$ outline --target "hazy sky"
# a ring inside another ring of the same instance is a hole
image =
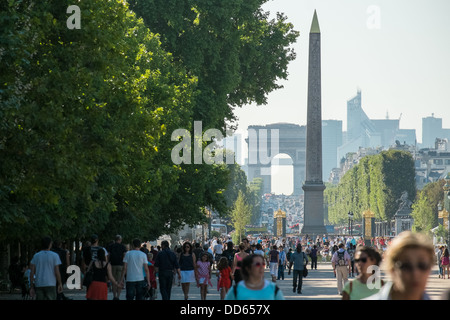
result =
[[[450,128],[450,0],[278,0],[268,1],[264,8],[271,12],[284,12],[296,30],[300,31],[300,36],[294,47],[298,57],[289,66],[289,76],[287,81],[280,82],[285,88],[272,92],[269,96],[268,104],[264,106],[247,106],[236,111],[239,121],[238,131],[246,135],[247,125],[286,122],[306,125],[308,48],[309,32],[314,11],[316,8],[321,29],[322,51],[322,120],[334,119],[343,120],[343,129],[346,130],[346,102],[355,95],[358,87],[362,90],[362,106],[370,119],[384,119],[388,111],[390,119],[398,119],[401,113],[400,129],[416,129],[418,143],[422,140],[422,118],[434,113],[436,117],[442,117],[444,128]]]
[[[422,142],[422,118],[432,114],[443,119],[443,128],[450,128],[450,0],[271,0],[263,8],[273,13],[280,12],[286,13],[288,19],[301,34],[294,46],[298,58],[289,64],[289,76],[287,81],[279,82],[285,87],[270,94],[267,106],[247,106],[235,111],[239,120],[237,133],[247,136],[247,126],[257,124],[262,125],[271,123],[284,122],[306,125],[308,50],[309,32],[314,11],[316,8],[321,31],[322,69],[322,120],[335,119],[343,121],[343,131],[347,128],[346,120],[347,114],[346,109],[347,101],[355,95],[358,87],[362,92],[362,107],[370,119],[385,119],[387,111],[390,119],[398,119],[401,113],[400,129],[416,129],[417,141]],[[244,142],[242,150],[245,154],[247,149]]]

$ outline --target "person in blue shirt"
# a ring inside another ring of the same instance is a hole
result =
[[[224,300],[284,300],[284,297],[281,291],[276,284],[264,278],[264,274],[265,262],[262,256],[255,254],[250,254],[242,260],[242,264],[241,271],[243,280],[229,290]]]

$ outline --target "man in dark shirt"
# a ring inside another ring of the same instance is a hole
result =
[[[114,279],[118,280],[122,274],[123,268],[123,260],[127,251],[127,249],[123,243],[122,244],[122,239],[121,235],[116,235],[114,244],[111,245],[108,249],[110,260],[109,259],[112,269],[112,274]],[[120,295],[122,288],[113,284],[112,287],[113,296],[113,300],[119,300]]]
[[[162,298],[162,300],[170,300],[170,296],[171,292],[173,277],[173,270],[175,269],[178,274],[178,278],[181,279],[181,274],[179,265],[174,252],[170,250],[168,241],[162,241],[161,245],[162,249],[156,257],[154,266],[155,274],[158,273],[159,277],[160,290]]]

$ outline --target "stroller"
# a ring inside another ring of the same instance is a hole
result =
[[[147,300],[156,300],[157,298],[157,285],[156,278],[154,272],[154,270],[153,261],[151,261],[148,266],[149,271],[150,275],[150,284],[151,284],[150,288],[148,287],[146,287],[146,291],[144,295],[144,299]]]

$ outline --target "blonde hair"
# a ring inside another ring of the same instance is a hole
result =
[[[387,270],[393,270],[396,262],[398,262],[399,258],[404,251],[404,250],[412,248],[415,249],[422,249],[426,250],[429,254],[430,258],[430,263],[435,264],[435,253],[433,243],[429,237],[421,233],[414,233],[410,231],[404,231],[397,236],[392,242],[386,251],[385,260],[383,263]]]

